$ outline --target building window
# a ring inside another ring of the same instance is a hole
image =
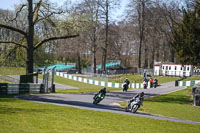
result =
[[[164,67],[163,65],[163,69],[164,71]]]
[[[181,69],[182,71],[182,66]]]
[[[175,70],[177,70],[177,67],[175,65]]]
[[[166,70],[168,70],[168,66],[166,66]]]
[[[171,66],[169,66],[169,70],[171,70]]]
[[[188,72],[190,70],[188,66],[187,69]]]

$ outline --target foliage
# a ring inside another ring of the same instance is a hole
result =
[[[133,116],[127,116],[127,115],[104,112],[94,111],[60,106],[33,102],[21,100],[14,98],[10,96],[0,96],[0,131],[2,133],[60,133],[69,132],[84,133],[93,132],[98,133],[107,132],[111,133],[126,132],[135,132],[168,133],[173,133],[171,132],[180,133],[194,133],[198,131],[200,127],[199,125],[195,125],[165,121],[139,117]]]
[[[199,53],[200,45],[200,3],[196,1],[195,4],[194,9],[183,9],[183,19],[181,23],[174,29],[174,40],[172,43],[172,45],[175,49],[176,53],[179,57],[181,63],[185,64],[189,64],[199,66],[200,64],[200,51]]]

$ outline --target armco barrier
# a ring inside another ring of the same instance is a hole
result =
[[[196,84],[200,83],[200,80],[194,80],[192,81],[178,81],[178,86],[194,86]]]
[[[0,94],[18,94],[33,93],[44,93],[44,85],[42,84],[26,83],[0,83]]]
[[[86,83],[96,85],[108,87],[121,88],[123,87],[123,84],[121,83],[116,83],[101,81],[94,80],[81,77],[74,76],[60,72],[56,72],[56,75],[64,78],[71,79],[77,81]],[[143,88],[143,87],[142,83],[130,83],[129,86],[129,88]]]

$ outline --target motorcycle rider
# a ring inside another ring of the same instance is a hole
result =
[[[105,87],[103,88],[98,92],[101,93],[105,96],[106,94],[106,88]]]
[[[139,98],[139,99],[143,101],[144,97],[144,92],[142,92],[133,97],[130,101],[130,103],[134,101],[138,96]]]
[[[123,87],[127,87],[126,90],[127,92],[128,88],[128,85],[129,87],[130,82],[127,77],[124,82],[124,83]]]
[[[129,81],[127,77],[124,82],[125,82],[128,86],[130,82]]]
[[[103,88],[96,94],[95,95],[93,98],[94,99],[98,94],[102,93],[104,96],[105,98],[106,92],[106,88],[105,87]]]
[[[146,89],[148,85],[147,80],[146,82],[146,78],[143,82],[143,88]]]
[[[158,83],[158,80],[155,78],[153,82],[153,85],[154,83],[157,87]]]

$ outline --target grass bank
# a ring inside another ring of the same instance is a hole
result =
[[[199,80],[200,80],[200,76],[191,76],[193,77],[189,77],[183,80],[184,81]]]
[[[191,87],[186,88],[186,89],[168,94],[156,97],[150,98],[144,100],[143,105],[139,110],[142,111],[149,113],[161,115],[169,117],[171,117],[186,120],[199,121],[200,123],[200,107],[196,107],[192,105],[192,95],[191,97],[192,92]],[[125,102],[124,103],[123,101],[122,106],[125,106]]]
[[[26,69],[23,67],[0,67],[0,75],[22,75],[26,74]]]
[[[68,132],[85,133],[93,132],[98,133],[137,133],[135,132],[147,133],[195,133],[199,131],[200,125],[196,125],[157,120],[146,118],[132,116],[128,116],[120,114],[109,113],[105,112],[94,111],[79,109],[69,107],[65,107],[53,105],[38,103],[21,100],[10,97],[4,96],[0,96],[0,133],[64,133]]]
[[[54,80],[57,84],[58,83],[69,86],[76,87],[79,89],[56,89],[56,93],[82,93],[93,92],[97,92],[104,87],[101,86],[93,85],[77,81],[76,81],[69,79],[64,78],[59,76],[55,76]],[[107,87],[107,91],[122,90],[121,88],[113,88]],[[41,78],[42,78],[42,75],[38,76]]]

